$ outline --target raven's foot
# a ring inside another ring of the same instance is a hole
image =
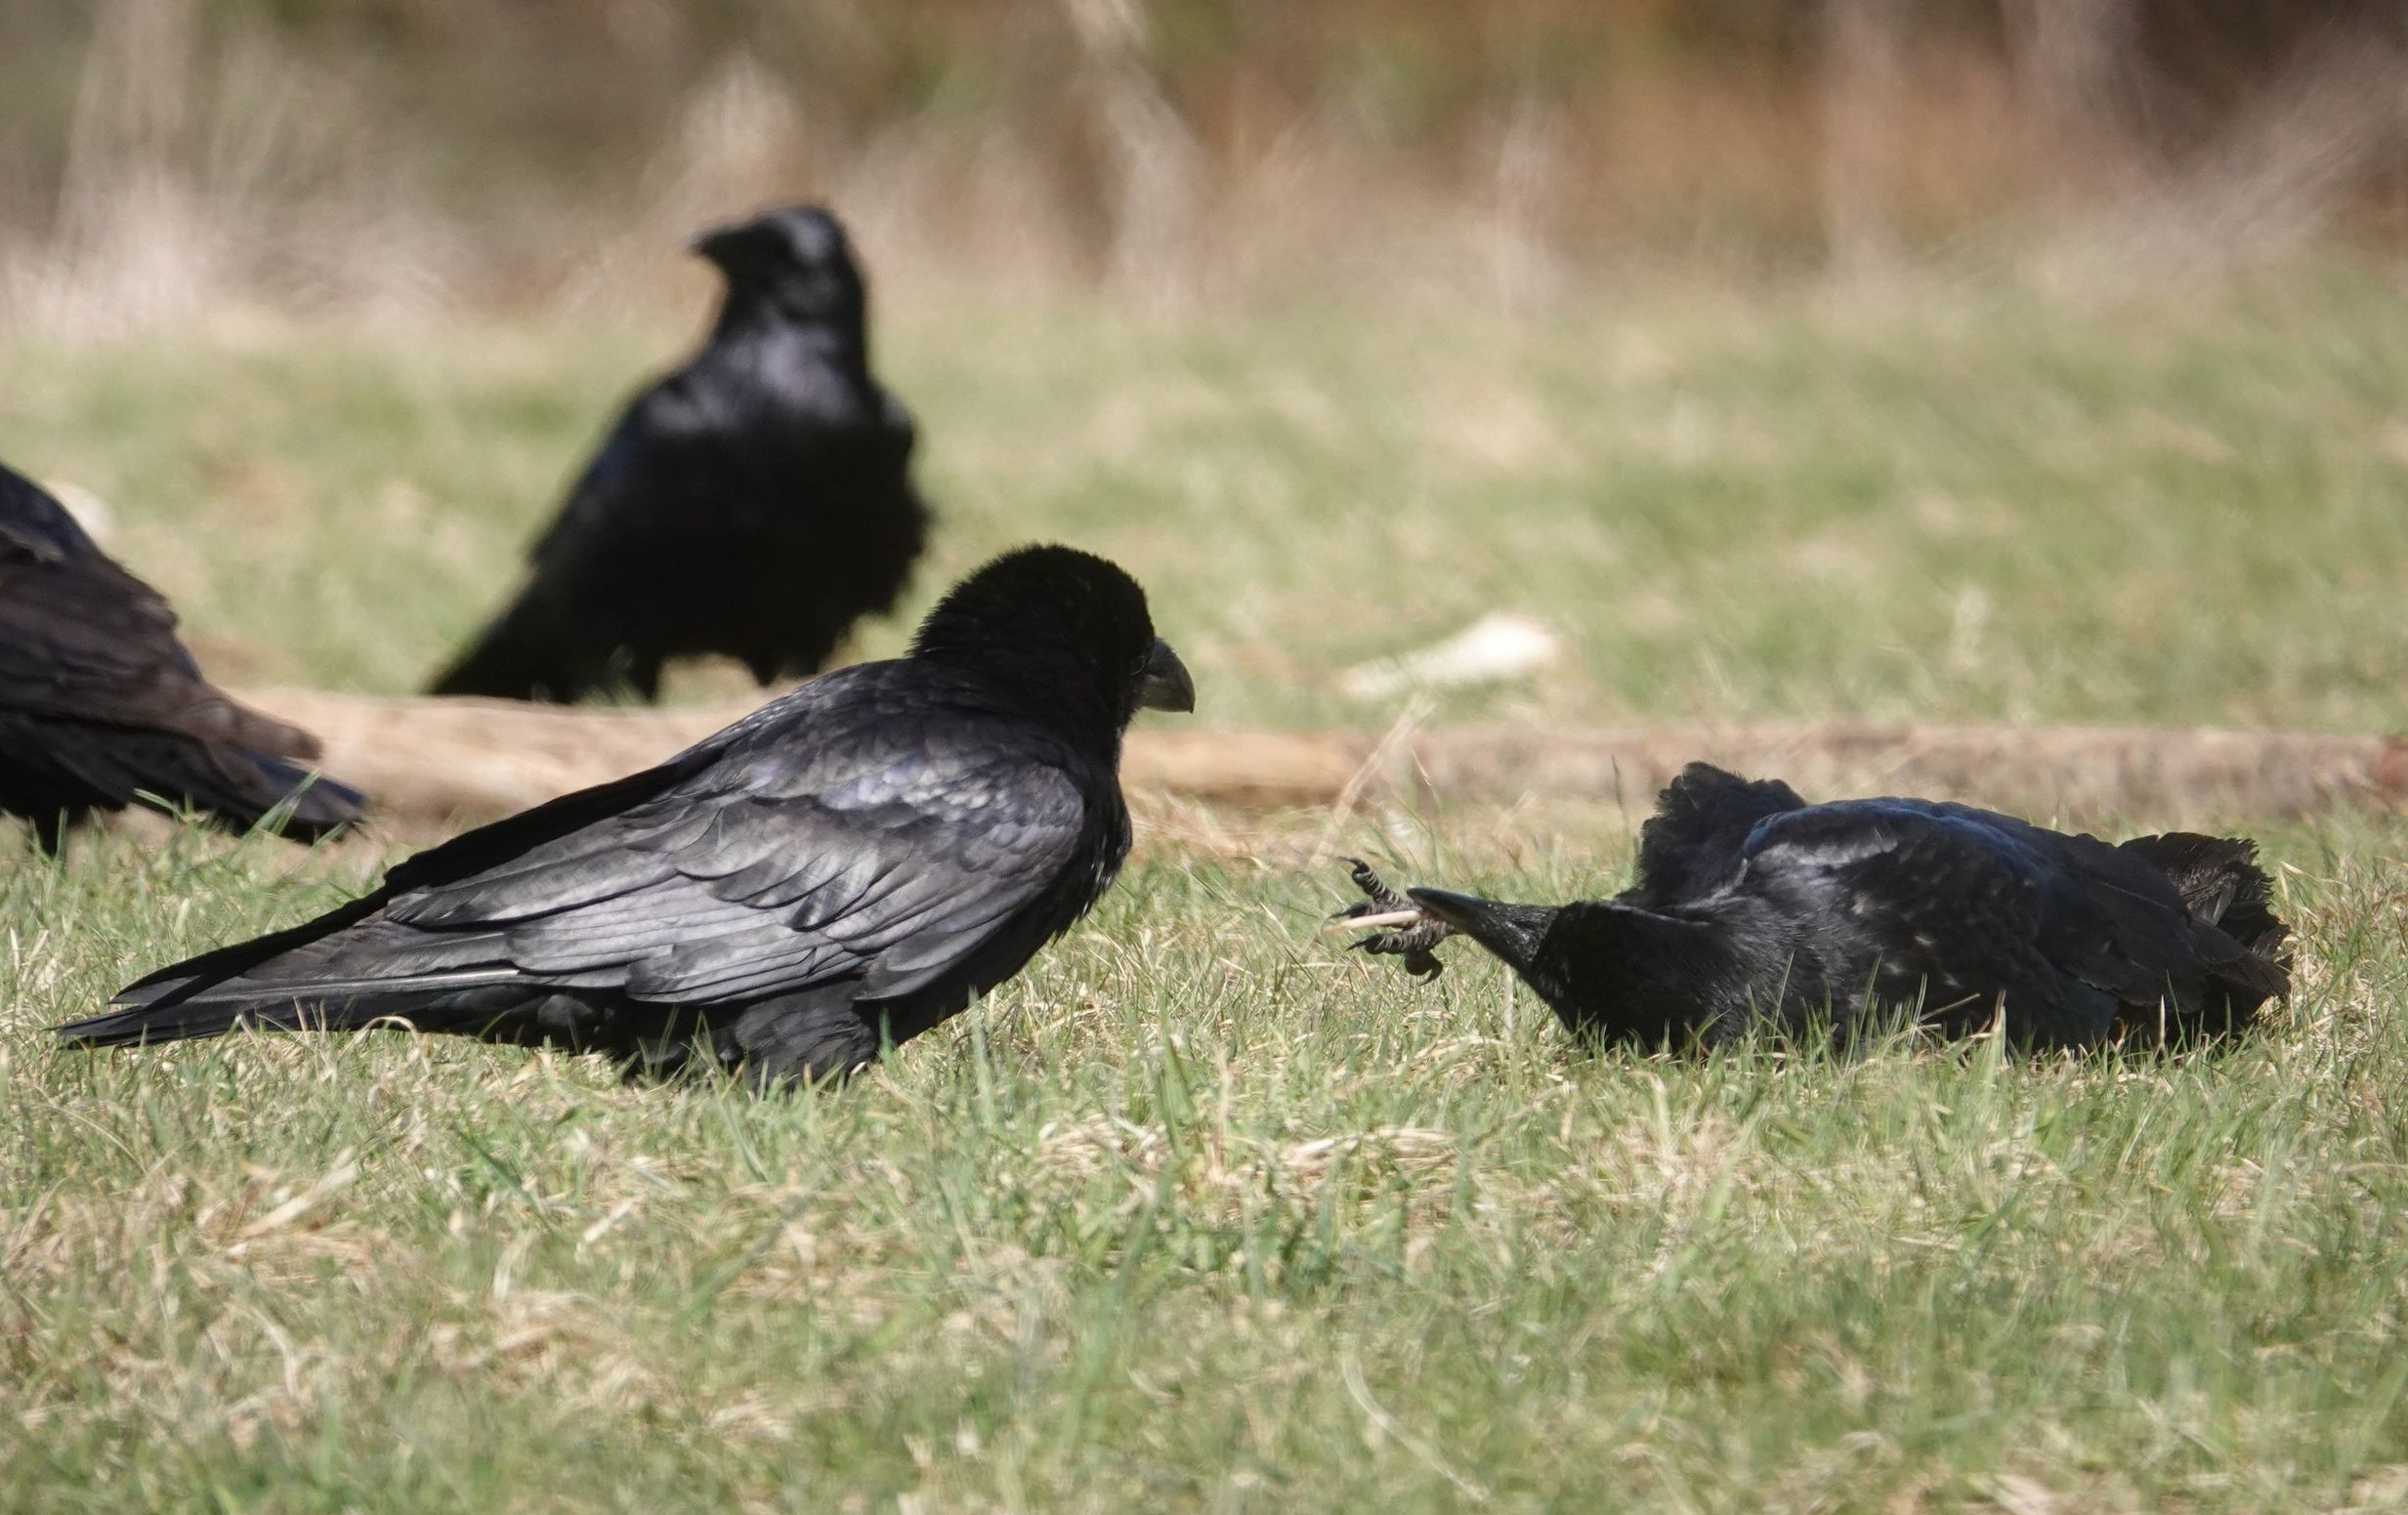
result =
[[[1445,968],[1432,949],[1455,931],[1447,924],[1428,915],[1387,886],[1368,864],[1359,859],[1348,859],[1351,879],[1367,898],[1332,915],[1333,929],[1369,929],[1373,933],[1354,942],[1352,947],[1375,955],[1400,955],[1405,970],[1426,983]]]

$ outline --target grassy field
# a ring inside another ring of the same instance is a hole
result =
[[[758,1102],[724,1087],[626,1087],[596,1061],[404,1038],[251,1038],[133,1055],[60,1055],[42,1032],[148,965],[329,905],[362,884],[373,852],[100,833],[56,867],[0,831],[0,1506],[13,1510],[1756,1510],[2408,1509],[2408,889],[2397,822],[2357,817],[2261,831],[2300,942],[2299,992],[2247,1045],[2184,1058],[2044,1061],[1901,1044],[1856,1060],[1768,1045],[1702,1062],[1585,1056],[1470,949],[1425,989],[1312,931],[1344,891],[1331,847],[1398,860],[1397,871],[1539,898],[1606,887],[1627,863],[1628,818],[1535,800],[1506,810],[1237,818],[1154,810],[1140,859],[1096,916],[995,997],[846,1090]],[[1440,719],[1860,712],[2408,727],[2408,299],[2369,274],[2308,269],[2259,285],[2086,311],[1962,293],[1871,310],[1690,298],[1525,325],[1296,312],[1237,324],[1132,327],[1084,312],[891,323],[886,363],[920,411],[947,530],[913,604],[992,548],[1036,533],[1096,545],[1138,568],[1204,688],[1204,721],[1380,725],[1393,711],[1343,703],[1330,675],[1508,606],[1552,619],[1576,654],[1534,685],[1449,695]],[[178,598],[206,660],[239,678],[406,690],[504,587],[520,542],[630,374],[676,345],[658,333],[329,334],[231,328],[147,352],[0,341],[0,456],[110,500],[122,555]]]
[[[883,306],[881,366],[922,419],[926,484],[946,522],[904,618],[870,627],[858,651],[883,656],[942,586],[1001,546],[1049,534],[1108,553],[1137,571],[1204,688],[1208,721],[1383,725],[1390,712],[1339,702],[1328,675],[1353,662],[1426,644],[1500,607],[1552,619],[1576,653],[1540,686],[1453,697],[1439,716],[1533,719],[1836,713],[2407,727],[2408,300],[2390,280],[2330,268],[2218,293],[2187,288],[2109,310],[2050,308],[2011,294],[1937,294],[1866,309],[1660,294],[1519,324],[1462,316],[1303,310],[1239,321],[1134,326],[1096,309],[908,311],[908,291]],[[99,492],[116,510],[120,554],[171,595],[224,677],[400,692],[421,685],[515,583],[522,549],[636,379],[681,353],[687,333],[520,329],[370,335],[233,329],[203,339],[61,351],[19,337],[0,348],[0,457]]]

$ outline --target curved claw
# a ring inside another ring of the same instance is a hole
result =
[[[1415,910],[1412,902],[1392,889],[1361,859],[1347,857],[1351,880],[1368,898],[1363,904],[1349,908],[1357,912],[1366,912],[1365,905],[1375,906],[1382,912]]]
[[[1438,931],[1425,933],[1420,927],[1377,934],[1353,942],[1352,947],[1375,955],[1395,955],[1401,957],[1400,967],[1416,979],[1425,983],[1442,974],[1446,965],[1431,950],[1437,941],[1447,934],[1442,926]]]
[[[1348,858],[1351,879],[1367,898],[1332,914],[1333,922],[1358,923],[1366,928],[1380,928],[1351,944],[1353,947],[1374,955],[1398,955],[1406,971],[1424,982],[1435,978],[1445,968],[1432,949],[1455,931],[1418,908],[1410,900],[1394,891],[1362,860]]]

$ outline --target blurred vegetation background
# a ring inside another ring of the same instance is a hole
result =
[[[660,246],[712,218],[805,194],[841,205],[881,268],[1008,289],[1111,289],[1150,303],[1421,289],[1522,308],[1643,270],[1716,279],[2002,262],[2049,279],[2158,278],[2172,269],[2252,258],[2322,234],[2385,249],[2408,239],[2408,9],[2393,0],[7,0],[0,21],[0,318],[47,328],[126,327],[237,301],[298,312],[571,309],[661,298]]]
[[[401,694],[420,686],[517,583],[527,543],[629,389],[691,342],[712,281],[683,241],[716,218],[811,195],[848,218],[875,277],[878,364],[923,423],[919,468],[942,521],[903,613],[865,625],[852,653],[887,655],[949,580],[1013,541],[1070,539],[1129,566],[1204,691],[1199,723],[1301,727],[1782,718],[2147,722],[2408,732],[2408,4],[2280,0],[0,0],[0,457],[60,487],[173,604],[213,678]],[[1702,1061],[1581,1057],[1480,953],[1419,989],[1318,935],[1343,852],[1516,899],[1598,893],[1623,875],[1643,803],[1409,804],[1374,784],[1332,809],[1257,818],[1150,802],[1143,853],[1098,913],[1003,991],[836,1099],[622,1087],[596,1062],[401,1037],[242,1039],[113,1059],[63,1053],[47,1031],[149,966],[333,905],[391,838],[321,852],[101,832],[59,869],[0,834],[0,1445],[9,1509],[975,1509],[2398,1510],[2408,1506],[2408,877],[2396,816],[2238,826],[2261,837],[2302,946],[2292,1006],[2230,1056],[2059,1061],[1762,1046]],[[1501,610],[1539,619],[1564,650],[1526,677],[1400,695],[1350,680]],[[733,702],[750,683],[705,665],[677,695]]]
[[[922,421],[921,474],[945,521],[902,613],[864,625],[852,655],[891,653],[928,598],[990,552],[1049,534],[1108,552],[1148,581],[1224,723],[1387,725],[1396,701],[1343,695],[1348,669],[1443,640],[1494,610],[1540,617],[1563,639],[1552,672],[1444,693],[1432,718],[1543,721],[1824,715],[2408,727],[2408,4],[2316,0],[0,0],[0,456],[114,514],[112,547],[168,595],[220,678],[401,693],[417,688],[519,578],[522,553],[622,396],[690,342],[714,282],[684,242],[711,222],[803,196],[833,203],[854,228],[873,276],[879,365]],[[735,698],[751,686],[702,666],[679,697]]]

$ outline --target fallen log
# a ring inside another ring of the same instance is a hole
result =
[[[1968,799],[2037,817],[2295,818],[2337,806],[2391,808],[2408,798],[2408,740],[2381,736],[2177,728],[1899,724],[1838,721],[1632,725],[1565,728],[1465,727],[1388,733],[1140,729],[1130,734],[1123,768],[1128,787],[1239,807],[1323,806],[1368,792],[1450,801],[1509,801],[1527,795],[1621,803],[1636,815],[1681,765],[1702,758],[1749,775],[1782,776],[1810,797],[1887,792]],[[744,714],[751,707],[568,708],[478,699],[382,698],[290,688],[242,692],[245,701],[320,736],[325,769],[367,790],[380,813],[419,822],[486,821],[656,762]]]

